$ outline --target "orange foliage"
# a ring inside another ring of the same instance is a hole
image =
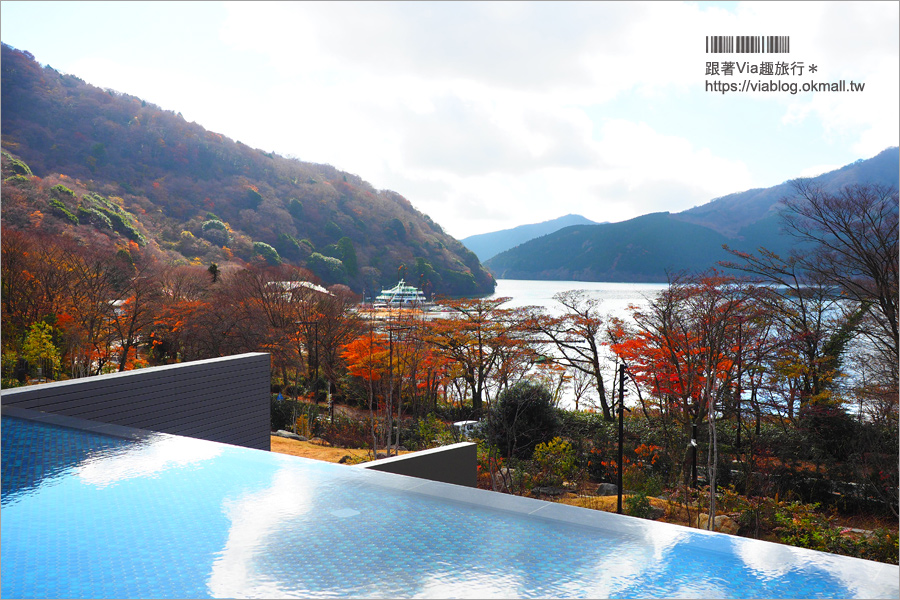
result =
[[[377,381],[381,379],[383,372],[387,371],[386,360],[388,352],[387,341],[382,334],[365,334],[355,339],[342,347],[341,355],[347,364],[348,370],[352,376],[361,378],[368,381]]]

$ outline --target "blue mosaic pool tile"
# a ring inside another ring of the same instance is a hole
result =
[[[386,597],[755,597],[786,598],[847,597],[875,589],[879,595],[895,596],[896,585],[873,588],[857,585],[863,573],[840,572],[843,564],[877,573],[880,566],[863,561],[845,563],[811,553],[793,556],[785,546],[758,546],[786,558],[740,555],[758,547],[733,538],[662,526],[643,535],[572,524],[385,487],[379,482],[396,481],[386,474],[160,434],[142,441],[123,440],[3,418],[3,433],[2,597]]]

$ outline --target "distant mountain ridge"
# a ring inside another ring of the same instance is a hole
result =
[[[781,199],[794,193],[789,180],[773,187],[753,189],[714,199],[707,203],[672,215],[676,219],[709,227],[729,237],[740,236],[741,230],[769,217],[776,216]],[[886,149],[871,159],[861,159],[838,169],[810,178],[827,191],[833,192],[847,185],[861,183],[876,183],[898,186],[898,162],[900,162],[900,148],[894,147]]]
[[[534,224],[527,224],[504,230],[470,236],[459,240],[476,255],[483,262],[500,253],[533,239],[552,233],[569,226],[578,225],[593,225],[597,223],[580,215],[570,214],[559,218]]]
[[[750,190],[718,198],[702,206],[674,214],[665,212],[646,215],[622,222],[568,227],[525,243],[492,257],[484,263],[497,278],[516,279],[631,282],[666,282],[669,273],[681,271],[700,271],[716,266],[718,261],[732,258],[721,246],[726,243],[732,249],[754,252],[761,246],[785,256],[794,247],[794,239],[780,232],[778,212],[782,199],[792,193],[790,181],[770,188]],[[828,191],[836,191],[845,185],[867,183],[897,187],[900,179],[900,148],[892,147],[867,160],[860,160],[841,168],[810,179]]]

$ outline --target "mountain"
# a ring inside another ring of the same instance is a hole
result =
[[[98,233],[149,248],[169,262],[226,265],[262,260],[291,263],[311,270],[326,284],[342,283],[367,294],[395,284],[400,276],[430,293],[453,296],[490,294],[496,283],[475,255],[399,193],[375,189],[359,177],[331,166],[299,161],[256,149],[187,121],[178,113],[158,107],[133,96],[92,86],[77,77],[40,65],[31,54],[2,45],[3,227],[87,239]]]
[[[498,278],[545,280],[654,282],[665,281],[665,268],[672,270],[693,269],[706,263],[709,258],[723,252],[721,246],[728,241],[723,235],[703,226],[677,221],[668,213],[653,213],[619,223],[572,226],[533,240],[496,256],[485,263]]]
[[[715,199],[705,204],[673,215],[676,219],[709,227],[730,237],[742,237],[741,229],[754,225],[763,220],[771,221],[776,218],[781,199],[794,194],[790,181],[769,188],[748,190]],[[812,178],[824,191],[833,192],[847,185],[862,183],[867,183],[898,186],[898,163],[900,163],[900,148],[894,147],[885,150],[874,157],[866,160],[861,159],[839,169]]]
[[[572,225],[591,225],[596,223],[579,215],[571,214],[552,220],[534,224],[522,225],[514,228],[488,233],[475,235],[464,238],[460,241],[478,256],[480,260],[484,261],[502,252],[535,238],[549,234]]]
[[[700,271],[716,266],[718,261],[734,258],[722,248],[723,243],[736,250],[755,252],[760,246],[786,256],[794,246],[794,239],[782,233],[778,213],[781,200],[794,192],[789,181],[777,186],[732,194],[680,213],[653,213],[622,222],[568,227],[503,252],[486,261],[485,265],[499,278],[547,280],[650,282],[665,282],[669,273],[684,271]],[[896,187],[900,178],[900,148],[894,146],[869,159],[859,161],[811,179],[826,190],[835,191],[848,184],[869,183]]]

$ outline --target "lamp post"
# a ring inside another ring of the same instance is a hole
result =
[[[619,398],[617,406],[618,416],[618,458],[617,481],[617,513],[622,515],[623,475],[624,449],[624,411],[628,410],[624,405],[624,380],[626,367],[624,363],[619,365]]]
[[[736,395],[736,407],[737,429],[735,446],[739,454],[741,447],[741,428],[742,424],[741,413],[741,399],[742,391],[741,386],[742,364],[742,333],[743,317],[739,317],[738,322],[738,347],[737,370]]]
[[[691,438],[690,442],[692,462],[691,463],[691,475],[692,487],[697,488],[698,484],[697,479],[697,450],[698,446],[697,437],[697,424],[692,422],[691,429]]]

